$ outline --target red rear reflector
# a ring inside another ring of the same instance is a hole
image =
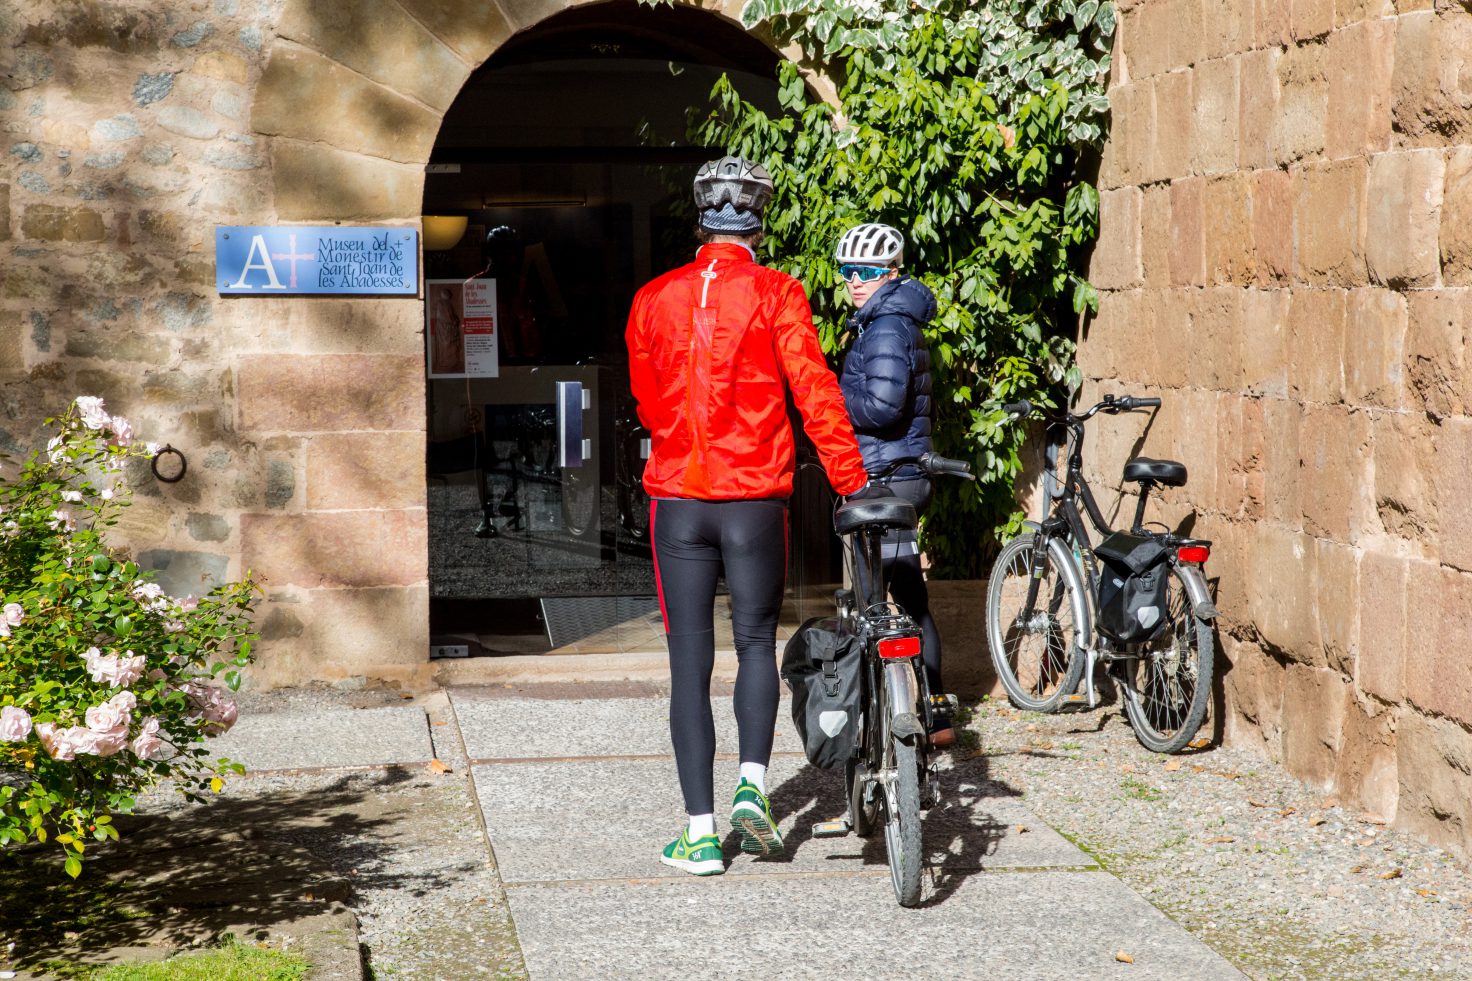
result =
[[[1186,546],[1178,548],[1178,557],[1180,561],[1190,563],[1204,563],[1209,557],[1209,548],[1205,546]]]
[[[878,650],[880,658],[905,658],[917,656],[921,653],[921,641],[919,637],[894,637],[879,640],[878,645]]]

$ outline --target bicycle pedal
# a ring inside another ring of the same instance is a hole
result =
[[[1060,703],[1060,711],[1077,711],[1089,708],[1089,701],[1086,695],[1082,693],[1076,693],[1063,698]]]
[[[844,837],[851,833],[852,828],[848,818],[829,821],[817,822],[811,826],[811,833],[813,838],[829,838]]]

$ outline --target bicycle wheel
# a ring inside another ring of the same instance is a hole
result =
[[[918,904],[921,892],[921,875],[923,860],[920,808],[919,765],[915,747],[891,735],[891,764],[894,769],[894,780],[885,793],[886,810],[885,842],[892,883],[899,904],[904,907],[912,907]]]
[[[987,603],[987,638],[994,667],[1014,707],[1030,711],[1053,712],[1077,687],[1084,668],[1083,646],[1086,641],[1087,609],[1072,557],[1060,540],[1050,540],[1046,563],[1032,610],[1025,610],[1035,536],[1028,533],[1008,543],[999,554],[989,581]]]
[[[1122,693],[1126,711],[1139,743],[1157,753],[1177,753],[1195,737],[1205,719],[1213,682],[1214,646],[1210,622],[1194,615],[1181,571],[1176,568],[1168,581],[1168,625],[1163,635],[1145,647],[1138,656],[1121,662]]]

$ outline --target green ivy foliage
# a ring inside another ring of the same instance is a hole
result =
[[[715,85],[711,107],[692,113],[690,140],[763,162],[772,173],[777,191],[766,212],[765,261],[797,277],[809,290],[820,337],[830,354],[846,350],[849,307],[831,252],[842,231],[861,221],[885,222],[906,234],[906,270],[936,293],[939,313],[926,332],[932,356],[937,451],[972,462],[977,484],[939,479],[922,541],[936,577],[969,578],[984,576],[998,541],[1019,528],[1012,485],[1021,468],[1022,428],[1006,422],[997,405],[1023,397],[1045,405],[1078,385],[1070,316],[1097,308],[1096,291],[1080,274],[1081,248],[1097,236],[1098,194],[1078,173],[1079,146],[1098,139],[1114,12],[1108,2],[1003,3],[921,2],[750,0],[742,16],[752,25],[766,20],[779,38],[795,40],[838,86],[838,107],[812,100],[797,65],[784,63],[779,72],[781,115],[770,116],[744,99],[727,77]]]

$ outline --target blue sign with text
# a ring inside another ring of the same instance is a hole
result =
[[[267,295],[302,294],[345,294],[418,295],[418,232],[417,228],[360,226],[216,226],[216,270],[218,291],[222,294]]]

